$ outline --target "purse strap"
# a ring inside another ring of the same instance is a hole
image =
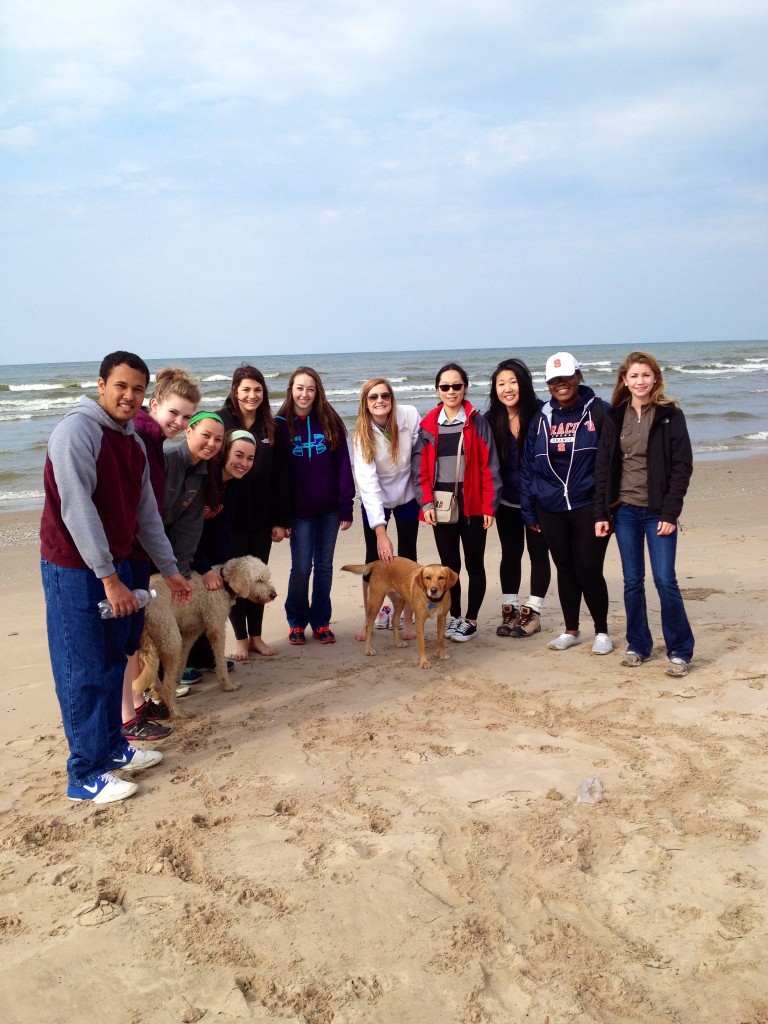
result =
[[[455,475],[454,498],[457,498],[458,494],[459,481],[460,463],[462,451],[464,431],[463,426],[462,429],[457,450],[457,457]]]

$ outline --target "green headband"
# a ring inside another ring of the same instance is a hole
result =
[[[191,427],[201,420],[204,419],[212,419],[218,422],[223,426],[224,424],[223,420],[217,413],[213,412],[201,411],[192,416],[187,427]]]

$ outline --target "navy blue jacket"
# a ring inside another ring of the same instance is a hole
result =
[[[564,410],[556,398],[551,398],[534,417],[529,427],[525,445],[521,476],[521,515],[527,525],[538,524],[537,508],[552,513],[560,513],[592,504],[595,487],[595,463],[601,428],[606,415],[607,405],[587,385],[579,385],[579,402],[574,406]],[[567,468],[564,476],[557,473],[550,459],[550,438],[560,436]]]

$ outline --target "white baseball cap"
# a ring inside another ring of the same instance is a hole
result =
[[[547,382],[558,377],[570,377],[576,374],[580,369],[580,365],[572,354],[565,352],[558,352],[547,359],[545,373],[545,378]]]

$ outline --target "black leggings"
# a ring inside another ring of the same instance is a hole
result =
[[[596,633],[606,633],[609,600],[607,587],[603,574],[603,565],[609,538],[596,538],[592,504],[577,509],[553,514],[537,508],[537,518],[557,570],[558,593],[566,630],[578,630],[582,593],[593,620]]]
[[[264,611],[264,605],[238,597],[230,613],[229,617],[236,639],[241,641],[253,637],[261,637]],[[256,557],[266,564],[268,563],[272,545],[271,536],[271,527],[264,526],[246,530],[233,532],[232,547],[233,557],[251,555]]]
[[[461,549],[463,548],[469,583],[466,619],[476,620],[485,595],[486,587],[486,576],[484,564],[484,556],[487,532],[483,525],[483,516],[467,516],[460,514],[457,524],[442,524],[434,527],[435,541],[441,562],[459,574],[461,569]],[[451,592],[451,615],[458,618],[461,614],[461,583],[457,582]]]
[[[522,577],[522,559],[526,545],[530,562],[530,596],[545,597],[551,581],[551,570],[547,545],[542,533],[531,530],[524,525],[520,509],[512,506],[500,505],[497,511],[496,523],[501,546],[500,579],[502,594],[510,595],[519,594]]]
[[[405,506],[399,506],[394,509],[384,509],[387,524],[393,512],[397,531],[397,555],[417,562],[417,540],[419,524],[418,515],[418,506],[413,502]],[[362,511],[363,529],[366,549],[365,558],[366,564],[378,559],[378,549],[376,533],[369,525],[364,507]],[[410,514],[410,504],[415,505],[413,517],[404,518],[398,517],[399,509],[407,509]]]

